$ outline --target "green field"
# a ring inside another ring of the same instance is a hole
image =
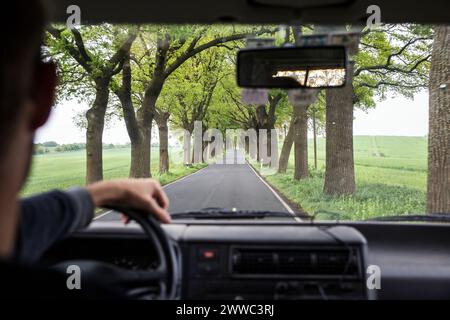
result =
[[[51,153],[33,156],[33,162],[31,174],[22,193],[24,196],[53,189],[65,189],[74,186],[84,185],[86,168],[85,167],[85,150],[55,153]],[[169,150],[170,160],[170,173],[162,175],[158,175],[159,156],[158,152],[158,148],[152,148],[152,157],[151,169],[154,178],[159,180],[163,185],[180,177],[198,170],[202,165],[197,165],[189,168],[183,167],[182,162],[183,152],[181,148],[177,149],[173,148]],[[105,149],[103,153],[104,179],[121,178],[128,178],[130,161],[130,148]]]
[[[313,157],[312,140],[309,144],[310,179],[299,181],[293,180],[293,153],[291,157],[287,174],[276,174],[265,167],[261,172],[274,187],[310,214],[316,214],[318,219],[347,219],[358,220],[383,215],[418,213],[425,212],[426,193],[427,137],[354,136],[354,148],[357,191],[354,196],[335,198],[324,196],[322,192],[325,160],[325,139],[318,138],[318,170],[312,169]],[[85,150],[69,152],[51,153],[34,156],[31,176],[22,194],[27,195],[56,188],[64,189],[76,185],[83,185],[85,174]],[[104,179],[127,177],[129,172],[130,148],[104,149]],[[182,149],[170,149],[171,169],[169,174],[158,176],[158,149],[152,148],[152,172],[154,177],[164,184],[197,170],[201,165],[191,168],[185,168],[182,164]]]
[[[299,205],[310,214],[316,214],[317,219],[343,219],[360,220],[376,216],[402,214],[421,213],[425,212],[426,200],[427,144],[427,137],[362,136],[354,136],[354,149],[356,180],[356,194],[352,196],[334,198],[325,196],[322,194],[325,160],[325,141],[322,137],[318,139],[318,170],[313,169],[313,156],[312,141],[309,141],[309,152],[310,178],[302,181],[293,180],[293,155],[291,155],[287,174],[275,174],[270,170],[264,168],[261,172],[272,185],[292,201]]]

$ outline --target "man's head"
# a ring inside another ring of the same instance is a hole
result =
[[[19,192],[27,172],[31,156],[33,138],[35,130],[44,124],[48,118],[53,100],[56,83],[55,68],[53,64],[41,62],[40,52],[45,24],[44,8],[39,0],[17,0],[4,5],[0,14],[0,27],[2,45],[0,57],[0,192],[7,188],[12,191]]]

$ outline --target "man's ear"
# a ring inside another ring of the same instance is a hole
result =
[[[35,108],[31,122],[31,130],[34,131],[45,124],[49,117],[54,101],[56,89],[57,82],[56,65],[51,62],[42,62],[39,66],[35,80],[34,86],[35,90],[33,98],[35,106]]]

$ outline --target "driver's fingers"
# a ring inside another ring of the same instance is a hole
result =
[[[121,220],[124,224],[128,224],[130,220],[128,216],[125,214],[121,213]]]
[[[171,219],[169,213],[162,207],[153,198],[149,197],[145,202],[146,202],[146,209],[150,211],[154,216],[162,222],[165,223],[170,223]]]
[[[153,191],[153,196],[161,207],[165,209],[167,209],[169,206],[169,200],[167,196],[159,183],[157,183]]]

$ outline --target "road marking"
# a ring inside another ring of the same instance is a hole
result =
[[[277,199],[293,217],[297,222],[302,222],[302,219],[298,217],[292,209],[268,183],[258,174],[250,164],[246,163],[247,165],[251,170],[275,196]],[[209,166],[207,166],[195,172],[176,180],[169,183],[163,186],[162,185],[163,189],[166,187],[181,181],[202,171],[208,167]],[[101,218],[113,212],[113,210],[109,210],[104,213],[96,217],[92,220],[96,220]]]
[[[275,196],[286,209],[293,217],[297,222],[302,222],[302,219],[298,217],[295,213],[290,207],[280,196],[263,178],[259,175],[251,165],[247,162],[247,164],[249,167],[253,172],[266,186]]]
[[[107,215],[108,214],[112,213],[113,211],[114,210],[109,210],[105,212],[100,215],[99,215],[93,218],[95,219],[92,220],[96,220]]]
[[[180,178],[176,180],[162,186],[163,188],[163,189],[171,185],[181,181],[198,173],[204,170],[209,167],[209,165],[196,171],[190,174]]]
[[[171,185],[183,180],[200,172],[207,168],[208,166],[205,167],[200,169],[190,174],[180,178],[167,184],[162,186],[163,189]],[[113,210],[109,210],[97,216],[92,220],[96,220],[101,218],[111,213],[113,213]]]

